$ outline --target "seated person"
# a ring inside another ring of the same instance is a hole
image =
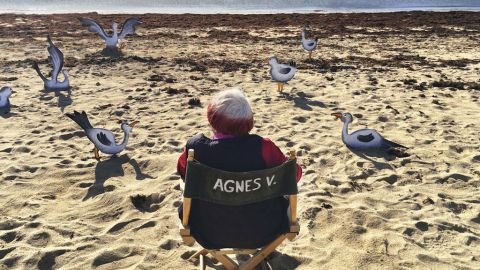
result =
[[[226,171],[237,172],[259,170],[276,167],[289,159],[282,152],[270,139],[248,133],[253,127],[253,114],[249,103],[243,92],[237,89],[223,90],[215,95],[208,106],[207,116],[214,133],[212,139],[202,134],[197,135],[188,140],[184,151],[178,160],[177,169],[183,180],[186,172],[187,154],[189,149],[195,149],[195,159],[208,166]],[[189,222],[192,235],[202,247],[209,249],[232,248],[258,248],[264,246],[289,229],[289,224],[287,215],[288,201],[284,196],[252,204],[237,206],[227,206],[193,199]],[[297,183],[300,179],[302,174],[301,167],[297,165]],[[179,211],[182,217],[182,206]]]

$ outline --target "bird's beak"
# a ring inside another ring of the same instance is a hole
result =
[[[130,124],[130,128],[131,126],[133,128],[137,123],[138,125],[138,121],[134,121]]]
[[[333,113],[330,115],[337,117],[335,118],[341,119],[342,117],[342,113]]]

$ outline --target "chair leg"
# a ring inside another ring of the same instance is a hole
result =
[[[193,254],[190,258],[194,258],[204,255],[208,254],[208,250],[206,249],[202,249]]]
[[[231,259],[227,256],[222,254],[218,254],[214,251],[210,251],[211,254],[220,262],[224,265],[227,270],[234,270],[238,269],[238,264],[236,263]]]
[[[241,265],[238,269],[239,270],[250,270],[260,263],[283,242],[286,238],[286,234],[283,234],[275,239],[275,240],[268,245],[266,246],[257,253],[245,263]]]
[[[205,255],[201,254],[199,256],[200,260],[199,265],[201,270],[205,270],[206,268],[205,259]]]
[[[263,260],[261,263],[262,270],[272,270],[272,269],[266,260]]]

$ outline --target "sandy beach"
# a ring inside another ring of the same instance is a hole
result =
[[[285,242],[269,259],[275,269],[480,269],[480,15],[472,12],[402,12],[374,14],[178,15],[141,15],[144,24],[137,29],[137,35],[126,39],[123,57],[114,59],[102,56],[103,41],[80,25],[77,14],[53,15],[0,15],[0,85],[13,88],[11,114],[0,117],[0,269],[197,269],[196,262],[186,260],[198,247],[183,246],[178,230],[177,208],[181,201],[180,178],[176,171],[176,163],[187,139],[198,133],[211,134],[206,117],[206,106],[212,95],[222,89],[237,86],[242,88],[250,99],[255,116],[254,133],[270,138],[285,152],[296,149],[304,174],[299,184],[300,233],[295,242]],[[342,124],[329,114],[339,112],[351,112],[355,118],[349,129],[374,128],[387,138],[410,147],[403,157],[366,159],[351,152],[341,141]],[[64,115],[74,110],[86,111],[93,125],[110,129],[121,139],[121,121],[138,121],[126,150],[110,160],[105,154],[98,163],[94,158],[92,145],[78,126]],[[42,82],[31,66],[38,60],[43,72],[47,73],[47,33],[65,54],[72,92],[44,92]],[[269,76],[267,58],[274,54],[283,62],[296,61],[299,71],[281,94]],[[320,41],[311,61],[300,45],[300,32],[306,25]],[[81,14],[99,20],[105,27],[115,21],[122,23],[129,15]],[[133,204],[130,196],[145,195],[146,199]]]

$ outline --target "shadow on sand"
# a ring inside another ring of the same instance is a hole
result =
[[[107,56],[113,58],[119,58],[124,56],[124,55],[120,49],[116,47],[114,48],[105,48],[101,51],[101,55],[103,56]]]
[[[40,95],[40,100],[48,100],[52,99],[48,97],[49,94],[53,92],[58,99],[57,104],[57,108],[58,106],[63,113],[65,109],[65,108],[73,103],[73,101],[71,97],[71,92],[72,88],[67,89],[69,90],[55,91],[51,91],[43,90]]]
[[[300,108],[304,110],[311,111],[313,110],[312,106],[320,107],[322,108],[326,108],[326,106],[323,102],[310,100],[311,96],[309,96],[303,92],[299,92],[291,94],[287,93],[283,93],[283,95],[287,100],[292,101],[294,102],[294,106]]]
[[[382,158],[387,161],[395,159],[395,156],[393,156],[389,155],[386,151],[372,151],[364,152],[356,150],[349,148],[350,151],[354,154],[361,158],[366,160],[372,163],[376,169],[382,170],[385,169],[394,170],[394,166],[390,164],[384,162],[380,162],[372,158]]]
[[[140,167],[135,159],[132,159],[126,154],[119,157],[114,156],[109,159],[103,161],[99,161],[96,166],[95,171],[95,181],[93,185],[89,187],[87,193],[83,199],[84,201],[88,199],[93,198],[98,195],[105,193],[107,191],[111,191],[115,188],[113,186],[109,186],[105,187],[104,184],[106,181],[112,177],[124,176],[124,171],[121,165],[128,163],[134,168],[136,175],[136,180],[152,179],[153,177],[147,174],[145,174],[141,171]]]
[[[7,119],[16,115],[17,115],[16,113],[12,113],[11,110],[9,112],[1,111],[0,109],[0,117],[5,118],[3,119]]]

